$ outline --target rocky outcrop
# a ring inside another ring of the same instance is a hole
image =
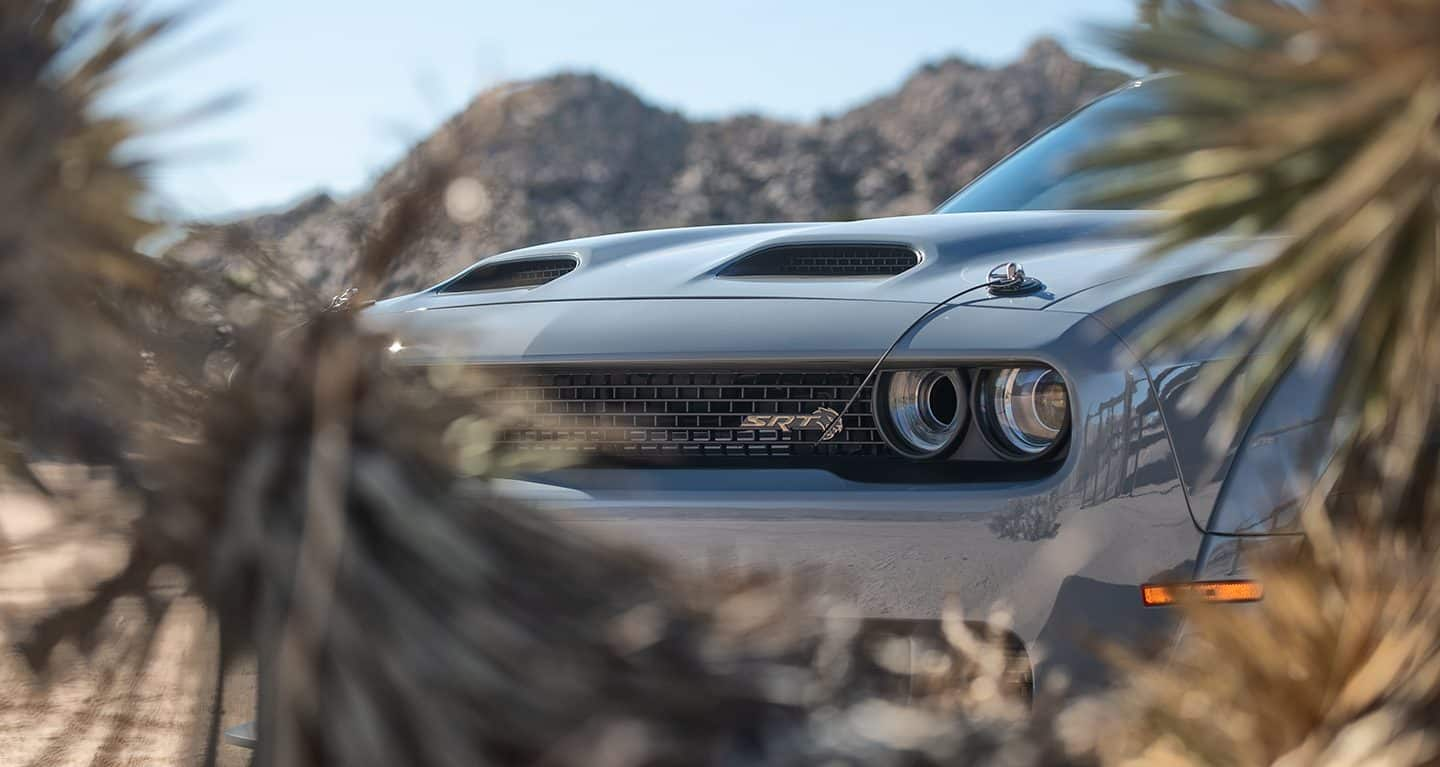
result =
[[[362,193],[337,203],[322,195],[285,212],[198,228],[171,253],[188,261],[219,265],[235,242],[260,244],[328,295],[345,287],[356,249],[397,193],[416,183],[422,158],[445,156],[457,178],[422,229],[386,292],[401,292],[430,284],[485,256],[534,243],[623,230],[736,222],[842,219],[920,213],[931,208],[1027,138],[1080,105],[1123,81],[1124,75],[1077,61],[1052,40],[1039,40],[1010,65],[989,69],[955,58],[922,67],[893,92],[837,116],[802,124],[749,115],[716,121],[695,121],[649,104],[621,86],[594,75],[566,74],[486,91]]]

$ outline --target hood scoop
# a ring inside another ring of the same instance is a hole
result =
[[[743,257],[724,268],[718,275],[725,277],[853,278],[879,278],[897,275],[919,265],[920,257],[917,251],[907,246],[875,244],[799,244],[774,246],[760,250]]]
[[[443,294],[506,289],[531,288],[546,284],[573,271],[579,263],[574,257],[564,256],[510,261],[487,265],[483,263],[440,287],[438,292]]]

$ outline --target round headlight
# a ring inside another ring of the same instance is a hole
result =
[[[1046,455],[1061,443],[1069,425],[1069,402],[1065,383],[1057,372],[1047,367],[1019,367],[983,370],[979,375],[976,390],[976,406],[982,422],[982,431],[995,449],[1011,458],[1026,460]]]
[[[887,372],[881,379],[877,399],[882,431],[893,449],[912,458],[933,458],[945,453],[953,447],[968,415],[968,401],[965,383],[957,371],[950,369],[931,369]]]

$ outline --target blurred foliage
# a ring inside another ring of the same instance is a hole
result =
[[[1289,369],[1336,358],[1339,372],[1328,392],[1326,419],[1333,423],[1338,456],[1322,481],[1305,516],[1308,531],[1323,551],[1334,553],[1329,521],[1319,513],[1324,500],[1337,486],[1363,492],[1348,518],[1366,525],[1395,523],[1436,533],[1423,510],[1437,506],[1435,439],[1440,385],[1440,214],[1440,3],[1427,0],[1328,0],[1299,4],[1273,0],[1201,2],[1148,3],[1145,23],[1108,33],[1115,51],[1172,76],[1156,82],[1168,98],[1166,114],[1119,138],[1088,161],[1119,172],[1101,196],[1159,210],[1157,255],[1220,233],[1278,233],[1288,238],[1270,262],[1190,304],[1183,316],[1156,329],[1146,341],[1151,348],[1191,342],[1197,335],[1232,340],[1197,383],[1196,399],[1204,401],[1236,381],[1226,423],[1232,428],[1247,421]]]
[[[98,107],[134,55],[178,21],[142,21],[125,10],[88,18],[62,0],[18,0],[0,10],[0,218],[0,350],[8,366],[0,391],[6,465],[49,492],[30,466],[41,460],[112,470],[105,529],[126,541],[122,564],[92,580],[83,599],[57,589],[47,610],[6,632],[37,672],[78,661],[71,647],[118,679],[150,662],[159,625],[182,598],[199,597],[218,621],[219,663],[212,670],[194,656],[190,673],[215,672],[200,752],[215,759],[226,670],[242,654],[260,656],[260,764],[666,764],[849,761],[876,764],[911,763],[966,747],[998,754],[1004,741],[952,714],[963,709],[1018,728],[1014,657],[1003,640],[956,618],[935,642],[923,680],[898,670],[894,657],[912,645],[828,610],[811,578],[749,573],[685,574],[645,554],[589,539],[495,496],[487,479],[521,461],[494,438],[509,416],[477,405],[484,379],[439,367],[420,376],[388,366],[387,339],[367,334],[357,316],[448,183],[453,147],[434,146],[405,194],[388,202],[363,244],[353,290],[331,302],[309,295],[272,254],[236,241],[224,270],[206,273],[139,253],[139,243],[158,226],[143,216],[145,163],[121,161],[139,127]],[[95,508],[51,497],[70,517],[43,537],[0,542],[6,556],[95,533]],[[116,718],[102,743],[122,744],[144,717]],[[137,602],[143,609],[129,631],[115,631],[117,609]],[[74,724],[93,727],[98,699],[74,712]]]
[[[95,117],[93,106],[110,88],[112,72],[129,61],[135,51],[165,31],[166,23],[137,24],[123,17],[78,30],[68,3],[7,3],[0,12],[0,144],[5,150],[4,182],[0,184],[0,315],[5,327],[0,346],[7,373],[0,380],[0,433],[21,434],[52,449],[97,462],[123,463],[119,423],[112,412],[133,410],[135,402],[113,399],[135,394],[135,386],[121,384],[139,375],[142,362],[137,340],[145,309],[164,303],[160,292],[170,276],[162,265],[137,253],[133,245],[157,226],[135,212],[144,190],[138,163],[121,160],[117,151],[134,133],[134,125],[120,117]],[[73,376],[78,368],[90,375]]]
[[[0,305],[0,457],[44,488],[30,467],[41,458],[113,469],[112,527],[125,533],[125,562],[80,601],[57,601],[17,639],[33,668],[47,670],[71,643],[97,663],[143,664],[158,621],[176,598],[150,586],[169,566],[218,619],[221,662],[212,695],[222,698],[226,665],[247,651],[261,656],[259,764],[934,765],[1434,763],[1433,722],[1440,682],[1432,556],[1411,537],[1348,538],[1327,558],[1273,565],[1267,600],[1245,612],[1195,609],[1192,636],[1172,665],[1135,664],[1119,691],[1072,710],[1029,715],[1012,690],[1015,660],[996,632],[951,611],[913,669],[908,639],[860,625],[807,574],[697,573],[579,533],[497,496],[488,480],[519,461],[492,438],[507,415],[475,405],[484,380],[439,369],[421,377],[387,366],[386,339],[367,334],[358,314],[450,177],[443,147],[364,239],[355,293],[333,303],[307,294],[276,259],[241,242],[220,276],[139,255],[136,244],[157,225],[141,215],[144,165],[119,159],[136,126],[96,109],[132,55],[175,22],[143,22],[122,12],[83,22],[64,0],[14,0],[0,7]],[[1205,330],[1230,327],[1257,311],[1258,349],[1279,367],[1338,342],[1354,371],[1336,390],[1335,412],[1350,419],[1352,444],[1383,446],[1372,464],[1386,484],[1416,465],[1420,449],[1396,435],[1431,421],[1431,403],[1399,380],[1434,383],[1435,199],[1435,3],[1318,3],[1311,13],[1253,0],[1209,10],[1187,5],[1119,38],[1129,54],[1198,76],[1176,81],[1177,117],[1117,147],[1112,158],[1156,171],[1128,194],[1163,194],[1173,244],[1234,226],[1295,231],[1297,239],[1268,267],[1209,304]],[[145,620],[128,647],[101,647],[105,617],[122,598],[142,601]],[[219,721],[214,705],[199,751],[214,759]],[[1044,536],[1040,518],[1015,529]],[[144,726],[144,718],[122,717],[115,728]],[[77,505],[73,522],[95,522]]]
[[[1256,573],[1267,589],[1262,603],[1243,609],[1193,605],[1182,646],[1166,664],[1127,663],[1126,685],[1108,697],[1103,718],[1107,735],[1093,739],[1093,750],[1105,764],[1232,765],[1429,765],[1440,759],[1440,736],[1436,713],[1440,708],[1440,583],[1436,582],[1434,554],[1401,534],[1353,536],[1346,533],[1335,558],[1318,563],[1308,557],[1270,563]]]
[[[1116,728],[1094,751],[1107,763],[1200,765],[1433,764],[1440,756],[1435,717],[1440,689],[1440,623],[1435,578],[1440,529],[1437,436],[1440,432],[1440,31],[1440,3],[1433,0],[1224,0],[1213,2],[1144,2],[1141,23],[1107,33],[1113,49],[1163,74],[1154,83],[1167,97],[1166,111],[1086,160],[1110,173],[1098,199],[1161,210],[1155,229],[1157,258],[1214,234],[1278,234],[1284,239],[1268,262],[1203,295],[1190,295],[1180,314],[1155,326],[1143,343],[1151,352],[1213,338],[1225,344],[1195,386],[1197,402],[1228,392],[1228,411],[1220,427],[1232,433],[1261,408],[1282,376],[1302,366],[1336,365],[1324,402],[1336,457],[1318,480],[1302,513],[1302,554],[1259,569],[1267,596],[1254,610],[1191,607],[1184,645],[1167,666],[1128,663],[1127,684],[1110,697],[1106,715]]]

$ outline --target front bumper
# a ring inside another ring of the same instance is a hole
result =
[[[574,470],[521,481],[497,481],[499,491],[539,506],[568,523],[618,543],[648,547],[693,569],[744,565],[818,571],[825,586],[869,619],[936,620],[950,604],[959,604],[967,619],[1002,622],[1024,642],[1040,679],[1059,662],[1069,678],[1092,678],[1099,671],[1085,646],[1093,639],[1135,641],[1156,616],[1141,607],[1138,586],[1163,575],[1193,568],[1202,537],[1191,521],[1178,480],[1140,462],[1123,478],[1101,476],[1086,462],[1069,458],[1057,473],[1043,481],[965,485],[859,483],[818,470]]]

